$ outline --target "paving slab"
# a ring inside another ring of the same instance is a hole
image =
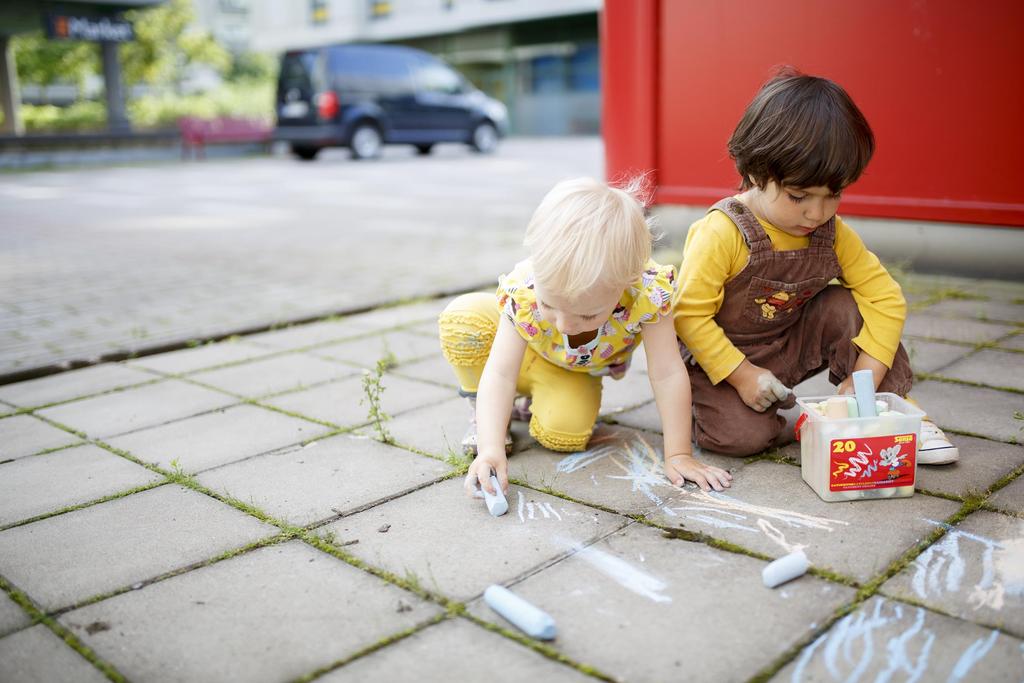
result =
[[[297,389],[356,374],[357,370],[351,367],[306,354],[295,353],[282,355],[223,368],[199,372],[190,376],[193,380],[248,398],[255,398]]]
[[[913,338],[907,338],[903,342],[909,356],[912,370],[917,373],[928,372],[934,372],[962,358],[973,351],[973,347],[925,340]]]
[[[644,514],[665,504],[679,489],[671,484],[663,473],[663,440],[659,435],[619,426],[599,425],[586,451],[570,454],[553,452],[536,445],[509,459],[510,476],[531,486],[552,490],[576,500],[627,514]],[[743,464],[744,460],[706,453],[702,458],[704,462],[730,470],[735,474]]]
[[[388,373],[404,377],[426,381],[446,386],[458,390],[458,382],[452,369],[442,356],[430,357],[424,360],[407,363],[401,365]]]
[[[803,546],[812,566],[832,570],[864,583],[886,568],[934,528],[926,519],[945,519],[959,509],[959,503],[923,495],[900,499],[887,499],[826,503],[802,480],[799,468],[792,465],[763,461],[745,465],[735,476],[728,492],[705,492],[690,484],[648,514],[649,518],[667,527],[680,527],[711,536],[772,557],[784,556],[794,546]]]
[[[416,581],[424,588],[458,600],[466,600],[481,593],[490,584],[508,581],[571,550],[575,546],[614,530],[627,522],[625,518],[514,485],[508,493],[509,512],[497,519],[489,514],[482,500],[468,497],[464,492],[462,478],[457,478],[436,484],[335,522],[328,526],[341,542],[360,541],[344,549],[370,564]]]
[[[1001,510],[1009,512],[1020,516],[1024,516],[1024,476],[1019,476],[1005,487],[996,492],[990,497],[988,502]]]
[[[167,374],[182,374],[222,365],[248,360],[275,352],[242,340],[230,339],[224,341],[176,351],[148,356],[125,362],[126,366],[145,368]]]
[[[911,313],[904,326],[903,334],[908,336],[957,342],[978,343],[993,341],[1005,336],[1014,330],[1013,326],[1003,324],[989,323],[964,319],[955,319],[924,313]]]
[[[449,400],[437,402],[433,405],[413,410],[396,417],[387,423],[387,428],[397,443],[437,457],[445,458],[450,454],[462,455],[461,441],[468,427],[469,409],[466,399],[460,397]],[[511,427],[513,438],[513,452],[518,452],[536,443],[528,434],[528,423],[512,420]]]
[[[430,337],[405,330],[399,330],[383,334],[370,335],[355,340],[319,347],[309,352],[319,357],[342,361],[371,369],[375,367],[378,360],[385,358],[391,358],[399,364],[410,361],[441,355],[440,342],[436,337]]]
[[[411,304],[381,308],[365,313],[348,316],[344,319],[353,324],[370,327],[376,330],[381,330],[424,322],[431,322],[436,326],[437,320],[440,314],[454,297],[444,297],[437,299],[431,299]],[[495,292],[497,284],[495,279],[495,285],[486,291]]]
[[[0,467],[0,527],[70,506],[81,504],[164,479],[160,475],[128,460],[93,445],[88,444],[19,460]]]
[[[277,529],[211,498],[176,485],[167,485],[0,532],[0,573],[48,611],[71,605],[89,597],[126,587],[169,571],[195,563],[276,533]]]
[[[999,345],[1002,347],[1024,351],[1024,334],[1019,333],[1010,337],[1004,338],[999,341]]]
[[[0,637],[29,626],[33,621],[22,608],[5,594],[0,593]]]
[[[104,683],[108,680],[100,671],[66,644],[44,625],[38,625],[0,639],[0,680],[21,683],[51,683],[55,681],[71,681],[87,683]]]
[[[364,437],[342,434],[309,444],[305,447],[268,454],[204,472],[197,477],[201,484],[251,504],[276,518],[298,525],[305,525],[355,510],[426,484],[445,475],[451,469],[445,463]]]
[[[806,575],[774,591],[763,586],[760,574],[766,563],[746,556],[727,553],[702,544],[667,539],[657,530],[635,524],[511,586],[514,592],[550,613],[560,630],[552,647],[574,660],[592,666],[620,681],[745,681],[799,641],[855,594],[850,588]],[[506,625],[501,618],[479,601],[472,603],[471,611],[487,620]]]
[[[632,369],[621,379],[615,380],[608,377],[603,379],[600,415],[614,415],[628,409],[653,400],[653,391],[647,374]]]
[[[369,405],[365,400],[362,374],[297,392],[266,398],[262,402],[293,413],[309,417],[343,427],[357,426],[368,422]],[[382,378],[381,406],[388,415],[393,417],[411,409],[434,403],[451,397],[455,392],[448,388],[388,374]]]
[[[60,618],[84,643],[120,670],[128,680],[181,682],[258,681],[293,680],[342,659],[390,635],[426,621],[441,609],[296,540],[285,544],[261,548],[65,614]],[[90,625],[103,624],[110,627],[89,633]]]
[[[957,362],[941,371],[941,376],[982,384],[996,388],[1008,388],[1024,392],[1024,354],[992,349],[983,349],[974,354]]]
[[[954,616],[983,625],[1000,628],[1018,637],[1024,637],[1024,520],[988,511],[976,511],[918,556],[907,568],[884,584],[880,591],[894,598],[906,597]],[[934,517],[924,517],[933,529],[941,523]]]
[[[967,317],[985,321],[1016,323],[1024,323],[1024,305],[1007,301],[947,299],[929,307],[926,311],[930,314],[949,316]]]
[[[222,393],[177,380],[171,379],[140,387],[128,389],[68,403],[38,411],[40,415],[71,428],[84,432],[91,438],[104,438],[194,415],[236,403],[237,399]]]
[[[663,425],[657,406],[653,400],[638,407],[611,415],[610,419],[625,427],[653,432],[662,433]]]
[[[846,616],[806,648],[771,680],[798,683],[804,681],[822,682],[912,680],[939,681],[1004,681],[1018,683],[1024,663],[1024,643],[1010,636],[916,607],[877,597],[873,597]]]
[[[32,407],[46,405],[152,381],[156,378],[153,374],[116,363],[106,363],[77,370],[64,372],[18,383],[0,386],[0,397],[6,402],[19,407]]]
[[[928,380],[915,385],[911,394],[930,418],[943,428],[948,428],[1006,442],[1017,443],[1024,441],[1024,422],[1014,419],[1015,412],[1024,411],[1024,395],[990,389],[933,380]]]
[[[937,466],[918,466],[915,488],[934,492],[963,496],[984,491],[1024,462],[1024,447],[1015,445],[953,434],[947,434],[948,438],[959,449],[960,459],[956,464]]]
[[[309,347],[362,335],[372,331],[372,327],[350,317],[339,319],[333,319],[294,326],[246,336],[245,340],[249,343],[278,350],[307,348]]]
[[[511,640],[462,619],[455,619],[431,626],[405,639],[344,666],[318,679],[324,683],[383,681],[390,683],[420,683],[424,681],[473,681],[485,678],[490,683],[520,683],[527,680],[584,683],[595,680],[575,669],[557,662]],[[482,665],[477,654],[485,652],[490,665]]]
[[[128,452],[141,460],[169,469],[173,467],[172,460],[185,472],[196,472],[300,443],[330,431],[328,427],[253,405],[243,404],[139,431],[109,440],[110,445]]]
[[[80,442],[80,437],[53,426],[31,415],[23,414],[0,419],[0,462],[11,460],[41,452],[42,451],[65,446]]]

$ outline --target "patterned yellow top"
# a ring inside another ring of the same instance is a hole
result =
[[[662,266],[650,259],[639,278],[625,290],[610,318],[599,328],[597,336],[590,342],[575,348],[571,347],[566,336],[557,331],[553,324],[543,318],[537,302],[531,263],[527,260],[519,263],[511,273],[501,276],[497,293],[499,307],[532,349],[553,364],[574,371],[587,372],[593,375],[609,375],[617,379],[626,372],[633,352],[641,341],[641,325],[655,320],[659,317],[671,314],[676,285],[675,266]]]

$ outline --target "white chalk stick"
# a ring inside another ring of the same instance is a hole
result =
[[[497,517],[505,514],[508,510],[508,504],[496,475],[492,472],[490,476],[490,482],[495,490],[495,494],[490,494],[485,489],[481,488],[486,505],[491,515]]]
[[[853,372],[852,375],[856,399],[861,417],[876,417],[875,394],[875,388],[873,376],[873,372],[868,369]]]
[[[851,396],[845,396],[847,407],[848,417],[852,418],[856,418],[860,416],[858,406],[855,398]]]
[[[825,413],[826,417],[836,419],[844,419],[849,417],[846,398],[841,396],[827,398],[825,405]]]
[[[555,623],[551,616],[507,589],[498,585],[491,585],[485,590],[484,597],[485,602],[495,611],[530,637],[542,640],[553,640],[556,636],[556,628]]]
[[[809,567],[808,559],[802,550],[798,550],[772,562],[765,567],[762,572],[762,578],[765,586],[772,588],[803,575]]]

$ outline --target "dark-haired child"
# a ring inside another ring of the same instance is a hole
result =
[[[839,84],[787,70],[766,83],[748,106],[727,145],[741,178],[740,194],[721,200],[689,229],[684,248],[679,295],[675,307],[675,326],[691,378],[695,440],[699,446],[721,453],[744,457],[790,441],[793,434],[780,410],[793,407],[789,388],[827,368],[838,393],[852,393],[851,372],[871,368],[877,390],[906,396],[912,386],[912,370],[900,340],[907,306],[900,287],[856,233],[836,215],[842,191],[859,178],[874,151],[874,138],[866,119]],[[957,461],[958,452],[936,425],[923,421],[918,463],[941,464]]]

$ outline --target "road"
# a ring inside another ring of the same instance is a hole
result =
[[[310,164],[283,155],[208,161],[0,174],[0,376],[24,375],[29,370],[134,352],[407,299],[470,288],[493,281],[522,255],[521,236],[533,208],[552,184],[566,177],[603,174],[603,148],[598,138],[508,139],[493,156],[481,157],[458,145],[441,146],[428,158],[396,146],[375,162],[353,162],[344,150],[331,150]]]

